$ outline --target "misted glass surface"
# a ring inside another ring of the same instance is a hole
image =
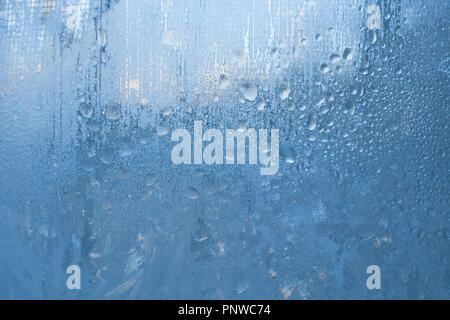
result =
[[[0,299],[446,299],[450,298],[449,161],[449,2],[445,0],[284,0],[0,0]],[[228,153],[227,129],[236,132],[236,149]],[[244,150],[239,149],[239,133],[244,133]],[[376,266],[378,279],[373,280],[370,266]]]

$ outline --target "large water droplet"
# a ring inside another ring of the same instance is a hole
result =
[[[293,102],[292,102],[287,106],[287,110],[292,111],[294,111],[296,107],[295,103]]]

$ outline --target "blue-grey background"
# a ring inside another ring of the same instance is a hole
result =
[[[0,0],[0,298],[9,299],[338,299],[450,299],[449,240],[449,2],[445,0],[288,0],[284,1],[266,0]],[[280,170],[276,176],[260,176],[258,166],[172,165],[170,133],[177,128],[192,129],[194,120],[203,120],[203,128],[280,128]],[[66,267],[75,264],[81,266],[81,290],[66,289]],[[381,290],[368,290],[366,268],[373,264],[381,267]],[[245,100],[239,87],[243,78],[256,84],[259,93],[254,101]],[[381,10],[380,30],[368,29],[368,6],[377,5]],[[230,79],[227,89],[218,87],[221,73]],[[108,111],[111,103],[118,108]]]

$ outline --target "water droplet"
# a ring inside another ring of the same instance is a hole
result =
[[[199,198],[199,193],[196,189],[192,187],[188,187],[185,191],[184,194],[188,199],[193,200],[194,200]]]
[[[80,107],[80,113],[83,117],[88,119],[91,118],[91,117],[93,113],[93,107],[92,105],[87,103],[82,103]]]
[[[279,57],[280,52],[278,48],[277,49],[276,47],[272,49],[270,54],[273,59],[274,57],[274,59]]]
[[[328,64],[325,63],[320,66],[320,71],[323,73],[328,73],[330,70],[330,66],[329,68]]]
[[[285,83],[284,82],[281,86],[279,96],[281,100],[284,100],[288,98],[291,91],[291,90],[289,85]]]
[[[294,102],[290,103],[287,107],[288,111],[294,111],[296,107]]]
[[[353,53],[352,49],[347,47],[347,48],[344,49],[343,55],[343,59],[346,60],[351,60],[353,57]]]
[[[295,163],[296,155],[294,148],[290,147],[287,148],[282,150],[282,154],[281,154],[285,162],[291,164]]]
[[[240,90],[245,99],[249,101],[253,101],[256,99],[257,95],[257,89],[256,85],[253,82],[246,80],[240,84]]]
[[[99,153],[99,159],[105,164],[110,165],[113,161],[113,154],[112,150],[108,149],[105,149],[100,152]]]
[[[107,106],[105,113],[106,118],[111,121],[117,121],[121,116],[121,111],[119,105],[116,103],[112,103]]]
[[[329,102],[331,102],[335,101],[335,97],[334,93],[330,90],[329,89],[326,93],[326,97]]]
[[[100,127],[98,123],[93,121],[88,121],[86,124],[86,128],[91,131],[96,132],[98,132],[100,129]]]
[[[262,111],[264,110],[266,104],[264,100],[260,100],[257,104],[257,110]]]
[[[219,77],[219,89],[223,90],[229,87],[231,83],[227,75],[223,74],[222,73]]]
[[[103,63],[107,63],[108,59],[108,54],[104,51],[103,51],[100,56],[101,58],[101,62]]]
[[[323,37],[320,33],[317,33],[315,37],[316,42],[317,41],[321,41]]]
[[[246,283],[242,283],[244,284],[240,284],[237,289],[236,291],[239,295],[246,291],[248,287],[248,284]]]
[[[206,181],[204,185],[205,189],[205,193],[209,195],[215,194],[217,191],[217,185],[212,179],[208,179],[210,180]]]
[[[349,113],[353,115],[355,113],[356,109],[356,108],[353,102],[351,101],[347,101],[344,106],[344,113]]]
[[[310,115],[307,122],[307,126],[308,130],[312,131],[316,129],[317,125],[317,116],[315,114],[311,114],[313,115]]]
[[[332,63],[336,63],[340,61],[341,59],[341,57],[337,54],[331,54],[329,58],[330,62]]]
[[[369,72],[369,68],[367,67],[361,67],[359,70],[359,72],[363,75],[367,75]]]
[[[106,33],[103,29],[99,29],[97,33],[97,41],[98,45],[102,47],[106,45],[107,43],[107,35]]]
[[[143,108],[147,108],[151,105],[150,104],[147,98],[142,98],[140,102],[141,107]]]
[[[166,116],[171,116],[173,113],[173,108],[171,107],[167,107],[167,109],[166,107],[162,113],[162,115],[168,117]]]
[[[119,156],[121,157],[125,157],[130,156],[133,152],[134,151],[132,145],[130,141],[126,140],[121,144],[121,145],[118,151]]]
[[[370,30],[369,33],[369,42],[370,44],[374,44],[377,40],[377,35],[375,30]]]
[[[162,136],[166,135],[169,131],[169,125],[164,121],[160,122],[159,122],[156,127],[156,131],[157,135]]]

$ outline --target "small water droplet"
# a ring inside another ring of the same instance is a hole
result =
[[[332,63],[336,63],[340,61],[341,59],[341,57],[337,54],[331,54],[329,58],[330,62]]]
[[[99,159],[105,164],[110,165],[113,161],[113,154],[112,150],[108,149],[104,149],[99,152]]]
[[[193,200],[194,200],[199,198],[199,193],[196,189],[192,187],[188,187],[185,191],[184,194],[188,199]]]
[[[103,29],[99,29],[97,33],[97,41],[98,45],[102,47],[106,45],[107,43],[107,35],[106,33]]]
[[[282,152],[282,156],[285,162],[291,164],[295,163],[296,155],[294,148],[290,147],[289,148],[283,149]]]
[[[125,157],[130,156],[133,152],[134,151],[132,145],[130,141],[126,140],[124,141],[123,141],[118,151],[119,156],[121,157]]]
[[[80,113],[83,117],[88,119],[91,118],[91,117],[93,113],[93,106],[91,104],[87,103],[82,103],[80,107]]]
[[[352,49],[347,47],[347,48],[344,49],[343,55],[343,59],[346,60],[351,60],[353,57],[353,53]]]
[[[374,44],[377,40],[377,35],[375,30],[370,30],[369,33],[369,42],[370,44]]]
[[[291,90],[289,85],[285,83],[284,82],[281,86],[279,96],[281,100],[284,100],[288,98],[291,91]]]
[[[101,60],[102,63],[106,64],[108,60],[108,54],[104,51],[103,51],[100,56]]]
[[[240,85],[239,89],[246,100],[250,101],[254,101],[256,99],[257,95],[257,88],[255,84],[252,81],[244,80]]]
[[[94,121],[88,121],[86,124],[86,128],[91,131],[96,132],[98,132],[100,129],[100,127],[98,123]]]
[[[262,111],[264,110],[266,104],[264,100],[260,100],[259,102],[258,100],[257,106],[257,110]]]
[[[223,90],[229,87],[231,83],[227,75],[223,74],[222,73],[219,77],[219,89]]]
[[[121,111],[119,105],[116,103],[112,103],[107,106],[105,113],[106,118],[111,121],[117,121],[121,116]]]
[[[335,97],[334,93],[330,90],[329,89],[326,93],[326,97],[329,102],[331,102],[335,101]]]
[[[328,73],[330,70],[330,66],[329,68],[328,64],[325,63],[320,66],[320,71],[323,73]]]
[[[157,123],[156,129],[157,135],[162,136],[166,135],[169,131],[169,125],[164,121]]]
[[[308,130],[312,131],[316,129],[317,125],[317,116],[315,114],[311,114],[313,115],[310,115],[307,122],[307,126]]]

